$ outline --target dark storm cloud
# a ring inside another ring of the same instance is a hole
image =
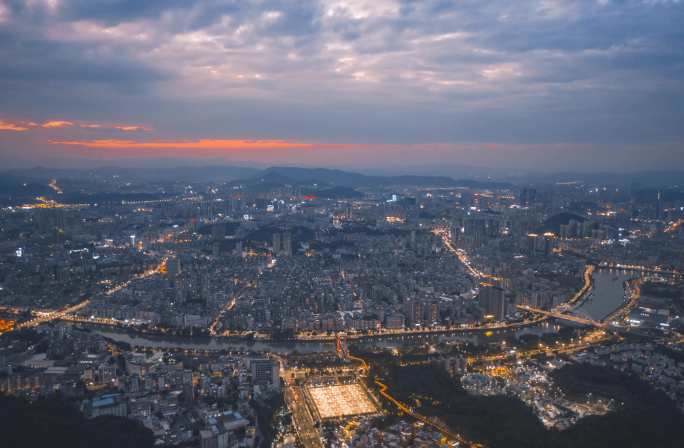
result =
[[[59,15],[62,19],[71,20],[93,19],[98,20],[110,25],[113,25],[131,20],[137,20],[143,18],[148,18],[152,19],[157,18],[165,11],[172,9],[177,9],[188,5],[191,3],[183,0],[71,0],[63,4],[59,9]]]
[[[13,62],[3,64],[0,74],[0,81],[19,81],[27,83],[53,82],[89,82],[104,83],[120,88],[136,88],[144,84],[164,79],[165,75],[160,71],[141,61],[130,58],[112,48],[108,48],[101,52],[91,52],[92,47],[82,44],[73,44],[65,45],[29,36],[20,40],[13,40],[17,37],[0,31],[0,59]]]

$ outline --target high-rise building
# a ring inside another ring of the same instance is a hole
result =
[[[425,317],[428,323],[432,324],[438,322],[439,318],[439,308],[438,304],[433,302],[426,306],[425,309],[426,316]]]
[[[423,317],[423,304],[415,299],[408,299],[404,305],[405,312],[409,324],[412,325],[421,324]]]
[[[347,203],[345,209],[345,219],[349,219],[348,220],[353,218],[353,207],[351,202],[349,203]]]
[[[279,254],[281,250],[281,234],[277,232],[273,234],[273,244],[272,252],[275,254]]]
[[[520,193],[519,203],[521,207],[527,207],[531,205],[535,202],[537,193],[535,188],[523,188]]]
[[[282,248],[283,255],[287,256],[291,256],[293,252],[292,245],[292,238],[291,233],[287,232],[283,234],[283,250]]]
[[[479,297],[481,306],[484,312],[485,318],[500,321],[504,319],[505,313],[505,299],[504,290],[497,286],[487,286],[480,289],[480,293]]]

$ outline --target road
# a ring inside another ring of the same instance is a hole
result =
[[[389,329],[384,329],[370,333],[348,332],[346,336],[347,340],[364,340],[377,338],[400,337],[408,336],[413,337],[456,334],[478,332],[514,330],[537,325],[550,318],[543,315],[517,322],[498,322],[483,324],[463,324],[456,326],[439,326],[430,328],[393,330]],[[115,326],[128,328],[131,326],[116,319],[104,318],[90,318],[61,314],[58,318],[78,323]],[[166,257],[154,268],[150,269],[128,281],[110,288],[106,293],[110,295],[126,287],[132,280],[144,278],[160,273],[165,266]],[[569,299],[568,303],[574,303],[583,297],[590,290],[592,274],[594,270],[593,266],[587,265],[584,275],[585,282],[582,288]],[[295,336],[294,341],[309,342],[335,342],[336,338],[334,334],[299,334]],[[237,332],[223,335],[234,337],[244,336],[253,339],[269,340],[268,335],[254,332]],[[226,304],[223,312],[232,310],[235,305],[235,299],[231,298]],[[40,315],[52,315],[53,311],[41,311],[33,313]],[[11,308],[12,311],[23,311],[23,309]],[[214,322],[211,327],[216,334]],[[213,320],[216,324],[218,319]]]
[[[608,333],[604,330],[595,329],[588,332],[575,340],[573,339],[568,342],[559,342],[554,345],[545,345],[540,343],[537,348],[523,351],[513,350],[503,351],[499,353],[469,357],[467,361],[469,365],[496,362],[508,360],[514,360],[531,359],[542,355],[549,356],[564,354],[570,354],[585,350],[595,345],[613,340],[620,340],[619,336]]]
[[[593,345],[604,343],[613,340],[621,340],[620,336],[608,333],[605,329],[600,328],[588,332],[576,340],[573,339],[569,342],[559,343],[554,346],[546,346],[540,343],[539,347],[535,349],[524,351],[511,351],[477,357],[472,357],[468,359],[468,363],[475,363],[499,361],[507,359],[527,359],[542,355],[547,355],[570,354],[587,349]],[[605,325],[605,322],[610,322],[621,318],[625,316],[637,305],[640,298],[640,280],[632,280],[629,285],[629,300],[621,307],[615,311],[599,324]]]
[[[457,326],[441,326],[430,328],[393,330],[389,329],[384,329],[370,333],[360,333],[348,332],[346,336],[348,340],[364,339],[376,337],[398,336],[396,337],[407,336],[445,334],[467,332],[513,330],[536,325],[550,318],[544,314],[543,316],[525,320],[518,322],[499,322],[483,324],[464,324]],[[567,301],[557,307],[552,311],[559,313],[571,309],[573,305],[577,304],[591,290],[593,274],[595,271],[595,266],[587,264],[583,274],[583,286]],[[326,342],[331,342],[335,341],[336,335],[324,335],[300,334],[296,336],[296,340],[304,340]],[[497,278],[490,275],[488,278]],[[487,275],[481,273],[477,275]]]
[[[456,256],[466,269],[470,276],[477,280],[486,279],[494,281],[501,281],[502,278],[494,275],[485,273],[477,269],[470,260],[466,251],[455,247],[449,237],[448,231],[444,229],[433,229],[433,234],[440,236],[444,245],[450,252]]]
[[[658,266],[653,267],[638,265],[619,263],[609,263],[603,262],[598,265],[604,269],[613,269],[617,270],[639,272],[652,273],[670,276],[677,278],[682,278],[684,275],[682,272],[675,270],[663,269]]]
[[[565,320],[585,325],[596,326],[594,327],[605,328],[609,325],[608,324],[590,319],[584,318],[570,314],[563,313],[556,311],[550,310],[545,310],[525,305],[516,305],[516,309],[517,308],[523,311],[539,314],[558,319]]]
[[[456,441],[465,446],[476,448],[482,446],[481,444],[468,441],[459,434],[454,432],[441,422],[435,419],[432,419],[417,412],[411,407],[402,402],[390,394],[388,386],[377,379],[373,382],[378,386],[380,395],[391,403],[402,412],[431,427],[438,431],[445,437],[453,441]],[[369,363],[362,358],[350,354],[349,359],[359,362],[362,375],[367,375],[371,367]]]
[[[212,321],[209,327],[209,334],[212,336],[217,336],[218,334],[216,328],[226,312],[232,311],[236,306],[238,297],[242,295],[246,288],[243,288],[237,293],[230,296],[226,303],[219,311]]]
[[[293,420],[298,437],[300,441],[305,448],[323,448],[319,431],[315,426],[313,416],[310,414],[302,388],[298,386],[286,383],[284,390],[285,401],[293,416]]]
[[[110,288],[105,291],[105,295],[110,296],[124,289],[130,285],[133,281],[147,278],[161,273],[166,270],[166,268],[169,257],[167,254],[162,259],[158,265],[132,277],[132,278],[126,281],[114,286]]]
[[[87,299],[75,305],[58,310],[45,312],[33,319],[21,323],[15,326],[15,329],[18,330],[35,327],[48,322],[60,319],[66,316],[74,313],[86,307],[91,301]]]
[[[465,446],[472,447],[481,447],[484,445],[468,441],[459,434],[452,432],[447,426],[436,420],[427,417],[415,411],[411,408],[391,395],[388,391],[388,386],[378,380],[375,380],[375,384],[379,387],[379,394],[386,399],[402,412],[431,427],[441,433],[445,437],[453,441],[456,441]]]

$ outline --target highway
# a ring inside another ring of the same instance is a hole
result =
[[[503,279],[494,275],[485,273],[479,270],[472,264],[466,251],[455,247],[449,237],[447,230],[439,228],[433,230],[433,234],[440,236],[444,245],[450,252],[456,256],[461,263],[466,269],[470,276],[477,280],[486,279],[494,281],[500,281]]]
[[[674,232],[684,224],[684,220],[682,219],[680,219],[676,220],[678,221],[672,222],[664,229],[664,233],[672,233]]]
[[[517,308],[523,311],[540,314],[550,317],[558,319],[565,320],[581,324],[586,325],[594,326],[600,328],[606,328],[608,324],[590,319],[584,318],[570,314],[562,313],[558,311],[549,310],[545,310],[525,305],[516,305],[516,309]]]
[[[114,286],[110,288],[105,291],[105,295],[110,296],[124,289],[130,285],[133,281],[147,278],[161,273],[166,270],[166,268],[169,256],[165,255],[162,259],[158,265],[132,277],[132,278],[126,281]]]
[[[293,376],[286,366],[285,360],[281,356],[273,355],[279,361],[280,367],[281,377],[284,387],[284,396],[285,402],[288,408],[292,413],[294,426],[300,443],[306,448],[323,448],[323,444],[321,440],[319,431],[315,426],[313,418],[306,403],[306,399],[302,388],[292,383],[291,379]]]
[[[675,270],[664,269],[658,266],[653,267],[638,265],[619,263],[613,263],[601,262],[599,265],[600,268],[605,269],[612,269],[625,271],[629,271],[651,273],[672,276],[676,278],[681,278],[684,274],[682,272]]]
[[[40,315],[28,321],[23,322],[15,326],[15,330],[19,330],[29,328],[33,328],[42,324],[52,321],[64,318],[66,316],[75,313],[89,305],[90,301],[87,299],[75,305],[65,308],[59,310],[44,312]]]
[[[304,393],[301,387],[287,384],[285,388],[285,400],[289,409],[291,410],[295,427],[300,441],[305,448],[323,448],[319,432],[315,426],[313,417],[310,413],[305,401]]]
[[[541,342],[537,348],[523,351],[513,350],[504,351],[494,354],[475,356],[469,357],[467,361],[469,365],[514,360],[531,359],[542,355],[553,356],[563,354],[572,354],[586,349],[592,346],[614,340],[620,340],[619,336],[611,334],[599,329],[595,329],[574,340],[567,342],[559,342],[554,345],[544,345]]]
[[[88,317],[70,314],[68,314],[61,317],[60,320],[69,322],[87,324],[103,325],[112,326],[129,326],[132,324],[126,322],[111,318],[106,318],[91,316]]]

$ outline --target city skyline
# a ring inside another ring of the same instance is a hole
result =
[[[0,75],[0,164],[8,168],[28,168],[40,165],[65,168],[167,163],[171,160],[194,164],[229,164],[319,166],[370,171],[439,173],[479,166],[497,172],[684,170],[682,52],[684,5],[677,1],[525,1],[516,3],[355,1],[229,3],[208,1],[180,2],[90,2],[54,1],[0,2],[0,54],[4,58]]]

